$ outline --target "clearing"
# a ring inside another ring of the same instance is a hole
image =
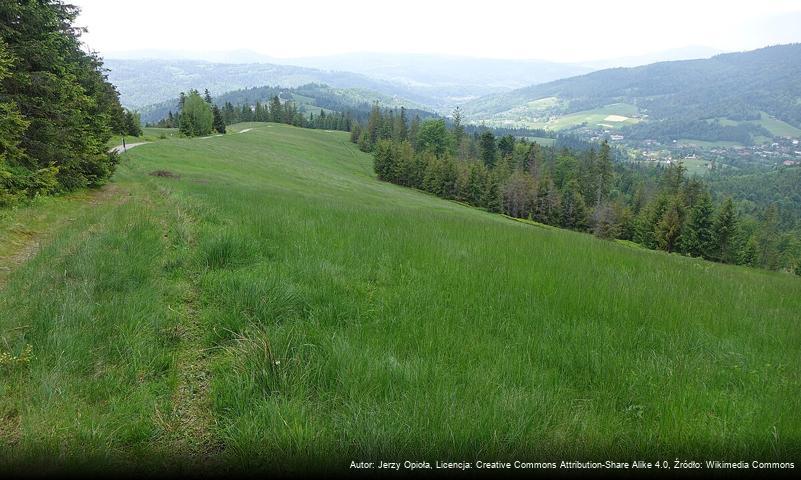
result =
[[[173,138],[141,146],[125,154],[113,181],[114,195],[88,209],[57,199],[5,214],[2,235],[20,238],[27,231],[48,230],[39,252],[9,273],[0,293],[0,350],[19,358],[0,365],[0,468],[138,468],[160,472],[226,465],[234,469],[345,469],[350,460],[372,458],[557,459],[581,454],[606,458],[718,458],[799,459],[801,444],[801,328],[801,281],[788,275],[718,264],[631,247],[582,234],[525,224],[374,179],[372,159],[348,142],[348,133],[307,130],[276,124],[241,135],[226,135],[211,142]]]

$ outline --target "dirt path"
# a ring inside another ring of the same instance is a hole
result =
[[[200,291],[198,272],[187,272],[183,279],[183,293],[180,304],[171,307],[179,315],[181,320],[177,327],[177,333],[180,339],[175,352],[175,366],[178,382],[172,396],[172,409],[165,423],[168,447],[180,457],[189,462],[191,467],[207,466],[215,462],[222,446],[215,436],[216,422],[213,413],[213,406],[210,396],[211,378],[210,359],[211,351],[206,347],[203,328],[198,310]],[[195,230],[197,221],[186,209],[174,203],[175,212],[172,221],[183,226],[183,231],[188,233],[188,243],[192,249],[196,247]],[[162,191],[162,197],[165,203],[171,203],[170,192]],[[187,259],[193,255],[186,251]]]
[[[129,149],[135,148],[135,147],[146,144],[150,143],[152,142],[139,142],[137,143],[133,143],[124,145],[119,145],[110,149],[109,152],[113,152],[119,154],[124,153]]]

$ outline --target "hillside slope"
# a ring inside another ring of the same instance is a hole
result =
[[[717,55],[709,59],[665,62],[633,68],[610,69],[486,97],[467,103],[464,108],[469,118],[476,120],[502,120],[546,118],[593,110],[616,104],[624,104],[635,110],[628,115],[648,119],[640,124],[627,126],[629,133],[634,135],[678,137],[706,128],[701,122],[712,123],[718,129],[735,129],[738,122],[753,135],[770,134],[772,125],[768,123],[767,132],[757,126],[749,129],[747,123],[761,120],[766,116],[797,128],[801,126],[801,43],[765,48],[748,52]]]
[[[279,85],[283,87],[296,87],[311,83],[322,83],[335,87],[365,89],[391,96],[401,96],[423,104],[438,103],[437,99],[407,87],[383,80],[373,79],[360,74],[338,71],[327,71],[303,67],[262,63],[250,64],[219,64],[200,61],[182,60],[124,60],[108,59],[105,64],[109,69],[109,80],[119,89],[122,104],[129,108],[139,109],[143,107],[176,98],[181,91],[208,89],[216,95],[235,90],[270,85]]]
[[[801,455],[800,332],[801,282],[788,275],[721,265],[633,248],[583,235],[519,222],[375,180],[371,159],[348,142],[347,134],[269,124],[249,124],[230,129],[243,132],[202,139],[169,139],[138,147],[124,156],[113,185],[116,192],[102,207],[76,212],[34,259],[10,275],[0,295],[0,349],[18,359],[0,363],[0,470],[25,465],[32,469],[115,467],[122,468],[219,468],[346,469],[350,461],[375,458],[452,459],[570,459],[579,453],[606,458],[719,458],[798,459]]]
[[[333,111],[342,112],[360,112],[366,116],[375,101],[385,108],[396,108],[405,107],[411,115],[418,113],[424,117],[432,114],[424,110],[422,105],[402,98],[389,96],[365,89],[347,88],[335,88],[325,85],[307,84],[292,88],[276,86],[263,86],[236,90],[213,96],[213,102],[222,107],[227,101],[236,106],[246,104],[254,106],[256,102],[269,103],[273,96],[279,96],[281,100],[295,103],[301,113],[307,116],[311,113],[318,114],[322,108],[327,112]],[[156,122],[166,117],[169,112],[180,112],[178,98],[141,108],[140,114],[142,122]]]

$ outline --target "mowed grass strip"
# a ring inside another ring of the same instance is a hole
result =
[[[798,459],[801,452],[800,356],[801,283],[794,277],[630,248],[577,233],[540,228],[374,180],[371,157],[358,151],[343,133],[299,129],[281,125],[250,124],[250,132],[202,140],[164,140],[128,152],[115,182],[152,199],[150,204],[130,202],[96,214],[103,218],[85,240],[55,242],[9,281],[0,304],[3,341],[18,351],[30,343],[36,357],[2,376],[4,414],[21,425],[6,457],[33,459],[59,451],[94,460],[136,462],[157,457],[168,463],[175,433],[152,412],[173,412],[181,377],[179,358],[201,359],[209,375],[207,397],[197,402],[211,410],[200,431],[214,439],[216,461],[242,468],[316,468],[368,457],[491,458],[569,458],[593,455],[663,459],[679,455]],[[181,357],[182,336],[166,334],[192,320],[203,356]],[[66,259],[86,258],[81,283],[61,281]],[[113,239],[132,248],[122,259],[101,261],[115,246]],[[46,372],[55,369],[66,387],[56,390]],[[172,306],[192,301],[191,319]],[[144,360],[125,366],[116,352]],[[22,290],[29,291],[27,309],[18,309]],[[170,170],[174,177],[149,177],[154,170]],[[82,308],[67,309],[64,299],[74,297]],[[109,370],[104,376],[94,373],[99,361]]]

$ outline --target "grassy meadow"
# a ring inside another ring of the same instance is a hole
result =
[[[348,134],[255,123],[231,129],[252,131],[196,140],[170,138],[126,152],[114,178],[93,208],[65,205],[70,221],[56,224],[38,254],[9,274],[0,292],[0,360],[0,471],[23,466],[40,470],[108,466],[159,470],[216,468],[304,470],[347,467],[351,460],[600,459],[799,459],[801,455],[801,281],[789,275],[694,260],[517,221],[375,180],[370,157],[348,142]]]

